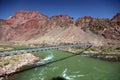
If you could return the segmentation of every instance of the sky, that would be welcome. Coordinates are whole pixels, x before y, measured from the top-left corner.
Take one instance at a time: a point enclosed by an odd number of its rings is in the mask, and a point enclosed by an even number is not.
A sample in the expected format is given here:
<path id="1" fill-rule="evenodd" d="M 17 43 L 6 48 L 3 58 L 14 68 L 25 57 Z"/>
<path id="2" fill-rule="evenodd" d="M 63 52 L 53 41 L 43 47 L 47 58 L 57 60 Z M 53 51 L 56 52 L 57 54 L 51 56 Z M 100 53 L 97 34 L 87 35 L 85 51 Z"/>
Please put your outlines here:
<path id="1" fill-rule="evenodd" d="M 79 18 L 79 17 L 90 16 L 91 16 L 95 18 L 109 18 L 111 19 L 115 14 L 120 12 L 120 0 L 0 0 L 0 19 L 6 19 L 10 16 L 16 15 L 15 14 L 16 12 L 20 10 L 26 10 L 28 11 L 32 10 L 36 10 L 49 17 L 56 15 L 65 14 L 66 14 L 74 18 L 75 20 Z"/>

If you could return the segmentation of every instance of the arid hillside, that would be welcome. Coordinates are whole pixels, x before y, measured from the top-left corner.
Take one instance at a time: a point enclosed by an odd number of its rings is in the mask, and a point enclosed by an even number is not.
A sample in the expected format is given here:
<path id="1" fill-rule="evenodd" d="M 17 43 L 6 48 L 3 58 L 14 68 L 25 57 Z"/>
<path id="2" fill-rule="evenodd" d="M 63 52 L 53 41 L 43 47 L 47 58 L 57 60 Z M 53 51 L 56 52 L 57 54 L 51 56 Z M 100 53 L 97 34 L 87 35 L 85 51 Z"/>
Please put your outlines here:
<path id="1" fill-rule="evenodd" d="M 81 18 L 78 18 L 76 21 L 71 17 L 67 15 L 59 15 L 50 17 L 50 18 L 37 11 L 25 11 L 21 10 L 17 12 L 16 13 L 14 16 L 12 16 L 5 20 L 1 19 L 0 20 L 0 40 L 6 42 L 13 42 L 17 44 L 34 45 L 48 44 L 53 45 L 69 43 L 89 43 L 93 43 L 97 45 L 102 45 L 108 42 L 105 40 L 120 40 L 120 13 L 116 14 L 111 20 L 106 18 L 93 18 L 90 16 L 85 16 Z"/>

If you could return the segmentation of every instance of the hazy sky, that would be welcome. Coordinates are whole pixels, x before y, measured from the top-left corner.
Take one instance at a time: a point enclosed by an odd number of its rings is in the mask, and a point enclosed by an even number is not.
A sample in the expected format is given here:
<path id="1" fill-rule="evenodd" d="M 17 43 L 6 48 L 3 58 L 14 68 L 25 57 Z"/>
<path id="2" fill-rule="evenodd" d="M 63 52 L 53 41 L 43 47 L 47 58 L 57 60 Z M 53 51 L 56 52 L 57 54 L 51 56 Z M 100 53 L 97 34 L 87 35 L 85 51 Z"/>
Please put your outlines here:
<path id="1" fill-rule="evenodd" d="M 79 18 L 77 17 L 89 16 L 101 18 L 112 18 L 116 13 L 120 12 L 120 0 L 0 0 L 0 19 L 5 19 L 9 17 L 9 16 L 13 16 L 16 12 L 16 11 L 21 10 L 28 10 L 28 11 L 32 10 L 36 10 L 50 17 L 50 16 L 62 14 L 67 14 L 75 19 Z"/>

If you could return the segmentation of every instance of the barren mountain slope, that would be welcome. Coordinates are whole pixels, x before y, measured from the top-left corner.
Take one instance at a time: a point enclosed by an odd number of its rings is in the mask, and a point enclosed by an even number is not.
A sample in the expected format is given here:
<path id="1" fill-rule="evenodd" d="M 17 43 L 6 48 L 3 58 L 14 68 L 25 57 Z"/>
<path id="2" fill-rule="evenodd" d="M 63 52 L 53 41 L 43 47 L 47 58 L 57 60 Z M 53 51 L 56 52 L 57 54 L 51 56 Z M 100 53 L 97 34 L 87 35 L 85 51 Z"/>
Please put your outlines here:
<path id="1" fill-rule="evenodd" d="M 29 41 L 25 44 L 37 44 L 35 43 L 39 44 L 41 43 L 52 44 L 56 45 L 62 43 L 80 43 L 78 42 L 83 43 L 93 43 L 97 45 L 103 45 L 104 39 L 102 37 L 98 37 L 98 36 L 90 32 L 91 31 L 85 32 L 78 27 L 74 26 L 71 26 L 71 27 L 64 29 L 66 28 L 57 27 L 53 29 L 48 31 L 44 36 L 40 37 L 36 37 L 30 40 L 27 40 Z"/>
<path id="2" fill-rule="evenodd" d="M 93 18 L 89 16 L 87 16 L 80 18 L 76 21 L 71 17 L 67 15 L 61 15 L 53 16 L 49 18 L 46 16 L 42 14 L 37 11 L 24 11 L 23 10 L 16 12 L 17 13 L 13 16 L 12 16 L 5 20 L 0 19 L 0 39 L 1 41 L 12 42 L 19 44 L 57 44 L 62 43 L 60 44 L 66 43 L 70 43 L 87 42 L 94 43 L 98 45 L 102 45 L 104 42 L 108 43 L 106 42 L 108 41 L 104 41 L 105 39 L 116 40 L 120 40 L 120 13 L 119 13 L 116 15 L 110 20 L 111 19 L 101 18 Z"/>

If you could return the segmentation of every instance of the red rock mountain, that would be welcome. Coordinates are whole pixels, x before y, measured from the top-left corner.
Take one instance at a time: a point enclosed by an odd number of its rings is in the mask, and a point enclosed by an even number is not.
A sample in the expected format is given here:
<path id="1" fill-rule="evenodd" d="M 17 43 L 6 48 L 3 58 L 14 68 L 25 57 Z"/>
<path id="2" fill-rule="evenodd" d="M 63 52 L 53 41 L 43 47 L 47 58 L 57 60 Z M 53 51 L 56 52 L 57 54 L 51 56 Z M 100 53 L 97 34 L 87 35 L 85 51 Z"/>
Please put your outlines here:
<path id="1" fill-rule="evenodd" d="M 6 35 L 2 35 L 1 39 L 6 41 L 13 40 L 27 40 L 32 38 L 32 36 L 33 36 L 40 33 L 41 35 L 44 34 L 44 30 L 45 31 L 47 27 L 46 24 L 49 19 L 48 17 L 44 15 L 39 13 L 40 12 L 34 11 L 19 11 L 15 14 L 16 15 L 11 17 L 4 22 L 7 23 L 3 25 L 2 23 L 1 27 L 4 28 L 8 28 L 10 29 L 5 29 L 1 30 L 7 35 L 5 36 Z M 5 27 L 6 26 L 8 27 Z"/>
<path id="2" fill-rule="evenodd" d="M 83 31 L 89 30 L 94 33 L 98 35 L 102 36 L 107 39 L 116 39 L 120 40 L 120 26 L 118 24 L 120 21 L 119 22 L 120 18 L 120 17 L 117 17 L 111 20 L 110 20 L 106 18 L 100 19 L 102 18 L 93 18 L 89 16 L 84 16 L 86 17 L 80 18 L 78 19 L 76 23 L 76 25 L 81 27 L 81 29 L 85 30 Z"/>
<path id="3" fill-rule="evenodd" d="M 116 15 L 110 20 L 111 19 L 101 18 L 92 18 L 91 16 L 87 16 L 80 18 L 76 21 L 71 17 L 67 15 L 63 15 L 53 16 L 49 18 L 46 16 L 42 14 L 37 11 L 25 11 L 21 10 L 17 12 L 16 13 L 14 16 L 10 17 L 6 20 L 0 20 L 0 40 L 3 41 L 9 41 L 18 42 L 16 41 L 24 42 L 30 44 L 40 44 L 44 42 L 44 43 L 46 42 L 47 44 L 52 43 L 65 43 L 84 42 L 90 42 L 101 43 L 103 39 L 107 39 L 120 40 L 120 13 L 119 13 Z"/>

